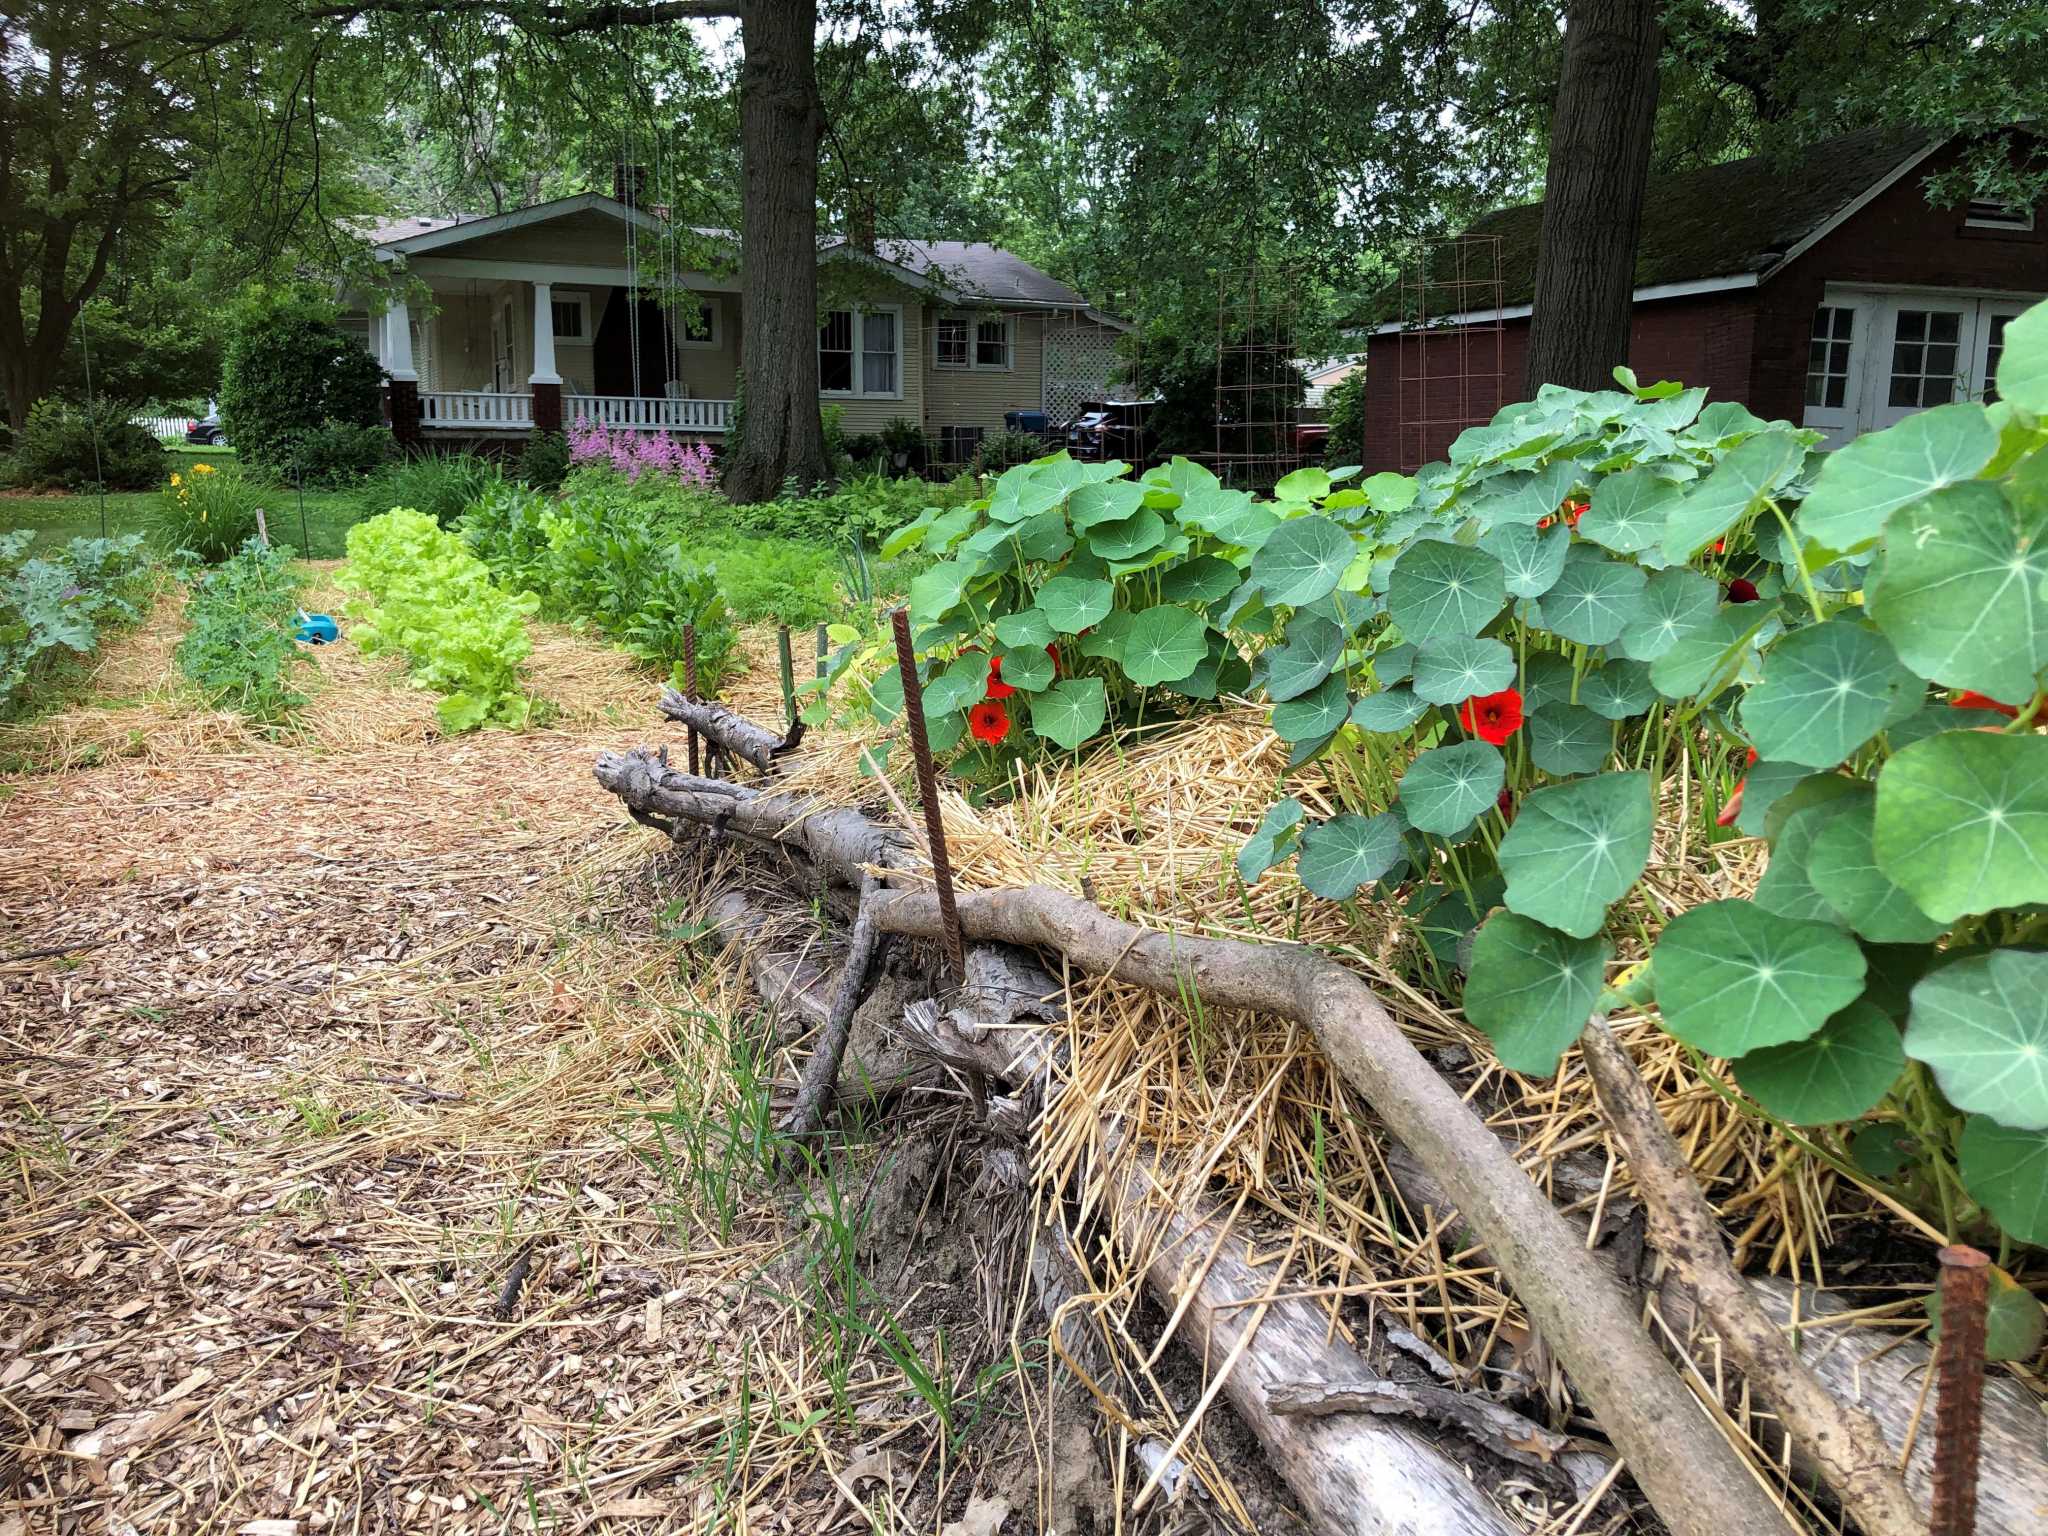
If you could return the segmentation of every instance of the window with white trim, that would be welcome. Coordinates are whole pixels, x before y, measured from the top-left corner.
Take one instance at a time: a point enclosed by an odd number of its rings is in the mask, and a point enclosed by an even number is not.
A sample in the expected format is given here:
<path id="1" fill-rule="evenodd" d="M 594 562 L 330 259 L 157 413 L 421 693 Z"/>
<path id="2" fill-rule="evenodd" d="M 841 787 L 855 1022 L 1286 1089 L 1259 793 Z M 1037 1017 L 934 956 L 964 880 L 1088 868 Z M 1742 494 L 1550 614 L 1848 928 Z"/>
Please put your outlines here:
<path id="1" fill-rule="evenodd" d="M 2035 227 L 2034 208 L 2028 206 L 1981 199 L 1971 201 L 1966 208 L 1965 227 L 2017 232 L 2030 231 Z"/>
<path id="2" fill-rule="evenodd" d="M 717 300 L 711 296 L 680 295 L 672 312 L 671 327 L 676 344 L 681 347 L 715 349 L 720 345 L 720 312 Z"/>
<path id="3" fill-rule="evenodd" d="M 1985 404 L 1995 403 L 1999 398 L 1996 383 L 1998 368 L 2002 355 L 2006 327 L 2010 316 L 2000 313 L 1984 316 L 1984 322 L 1988 327 L 1981 389 L 1982 399 Z"/>
<path id="4" fill-rule="evenodd" d="M 967 317 L 955 314 L 943 314 L 936 318 L 933 329 L 934 341 L 934 367 L 942 369 L 965 369 L 971 365 L 972 334 Z"/>
<path id="5" fill-rule="evenodd" d="M 977 324 L 975 340 L 975 367 L 979 369 L 1008 370 L 1012 367 L 1012 325 L 1008 316 L 982 320 Z"/>
<path id="6" fill-rule="evenodd" d="M 1854 306 L 1823 304 L 1816 309 L 1810 341 L 1805 400 L 1807 406 L 1834 409 L 1843 408 L 1847 402 L 1850 384 L 1852 337 L 1855 314 Z"/>
<path id="7" fill-rule="evenodd" d="M 902 329 L 900 308 L 889 306 L 866 310 L 829 310 L 819 332 L 820 393 L 900 398 L 902 373 Z"/>
<path id="8" fill-rule="evenodd" d="M 575 292 L 563 293 L 558 292 L 551 295 L 551 307 L 553 334 L 556 340 L 576 342 L 590 339 L 588 293 Z"/>
<path id="9" fill-rule="evenodd" d="M 1898 309 L 1887 396 L 1888 406 L 1921 408 L 1948 403 L 1956 398 L 1961 337 L 1961 315 L 1954 309 Z"/>

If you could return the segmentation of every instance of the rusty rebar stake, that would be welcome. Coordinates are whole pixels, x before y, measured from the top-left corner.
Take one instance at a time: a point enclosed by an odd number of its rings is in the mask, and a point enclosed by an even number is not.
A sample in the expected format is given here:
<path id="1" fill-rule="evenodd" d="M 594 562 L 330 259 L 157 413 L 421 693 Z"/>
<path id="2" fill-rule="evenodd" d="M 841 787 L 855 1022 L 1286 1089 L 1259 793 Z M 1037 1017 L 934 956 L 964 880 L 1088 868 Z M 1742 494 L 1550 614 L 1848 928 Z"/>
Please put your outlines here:
<path id="1" fill-rule="evenodd" d="M 698 695 L 696 631 L 693 623 L 685 623 L 683 635 L 684 692 L 694 701 Z M 700 775 L 698 736 L 694 728 L 687 728 L 689 773 L 694 777 Z"/>
<path id="2" fill-rule="evenodd" d="M 924 714 L 907 609 L 899 606 L 892 612 L 892 625 L 903 692 L 904 716 L 910 738 L 924 820 L 929 841 L 947 960 L 955 987 L 965 984 L 964 950 Z"/>
<path id="3" fill-rule="evenodd" d="M 1939 1252 L 1941 1336 L 1937 1354 L 1937 1394 L 1930 1536 L 1972 1536 L 1976 1515 L 1978 1474 L 1982 1434 L 1982 1412 L 1989 1269 L 1989 1257 L 1972 1247 L 1956 1244 Z"/>
<path id="4" fill-rule="evenodd" d="M 821 624 L 816 627 L 816 677 L 823 680 L 826 676 L 828 669 L 829 629 L 827 625 Z"/>
<path id="5" fill-rule="evenodd" d="M 787 624 L 778 626 L 778 646 L 781 686 L 785 711 L 786 725 L 794 725 L 797 717 L 791 631 Z"/>

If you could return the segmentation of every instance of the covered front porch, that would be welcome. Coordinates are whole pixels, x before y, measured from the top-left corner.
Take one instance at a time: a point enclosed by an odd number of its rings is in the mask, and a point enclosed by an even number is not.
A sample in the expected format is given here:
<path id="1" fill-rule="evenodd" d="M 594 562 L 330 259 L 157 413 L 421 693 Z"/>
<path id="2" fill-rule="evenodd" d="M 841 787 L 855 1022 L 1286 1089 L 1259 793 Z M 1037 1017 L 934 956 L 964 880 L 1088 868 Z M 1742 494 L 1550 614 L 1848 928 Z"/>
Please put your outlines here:
<path id="1" fill-rule="evenodd" d="M 546 385 L 539 393 L 478 390 L 420 390 L 418 396 L 421 432 L 472 434 L 496 432 L 529 433 L 535 429 L 564 430 L 582 423 L 618 430 L 715 435 L 728 431 L 733 400 L 623 395 L 559 394 L 555 424 L 544 426 L 541 418 L 546 406 Z"/>

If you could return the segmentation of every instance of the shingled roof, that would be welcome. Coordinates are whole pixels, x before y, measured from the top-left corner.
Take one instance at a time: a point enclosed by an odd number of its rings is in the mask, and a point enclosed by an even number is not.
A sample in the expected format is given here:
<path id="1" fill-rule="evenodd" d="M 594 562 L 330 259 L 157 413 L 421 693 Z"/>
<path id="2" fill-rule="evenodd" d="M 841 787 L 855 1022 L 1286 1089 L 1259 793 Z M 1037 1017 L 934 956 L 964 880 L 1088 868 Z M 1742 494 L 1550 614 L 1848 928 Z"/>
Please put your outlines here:
<path id="1" fill-rule="evenodd" d="M 1824 227 L 1872 187 L 1930 145 L 1926 134 L 1872 129 L 1815 143 L 1789 162 L 1757 157 L 1652 178 L 1646 191 L 1634 284 L 1641 288 L 1766 272 L 1800 241 Z M 1499 236 L 1504 305 L 1528 304 L 1532 299 L 1543 206 L 1540 202 L 1497 210 L 1470 225 L 1467 236 Z"/>

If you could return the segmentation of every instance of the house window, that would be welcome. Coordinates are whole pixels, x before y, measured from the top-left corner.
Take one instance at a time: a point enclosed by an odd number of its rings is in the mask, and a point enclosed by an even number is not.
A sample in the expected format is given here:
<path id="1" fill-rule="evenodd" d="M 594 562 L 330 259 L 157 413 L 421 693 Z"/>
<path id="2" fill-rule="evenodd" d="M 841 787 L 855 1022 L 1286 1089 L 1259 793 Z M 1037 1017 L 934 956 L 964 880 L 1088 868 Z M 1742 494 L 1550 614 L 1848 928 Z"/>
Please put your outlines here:
<path id="1" fill-rule="evenodd" d="M 965 317 L 956 315 L 943 315 L 937 318 L 934 327 L 934 367 L 949 369 L 964 369 L 970 366 L 971 339 L 969 322 Z"/>
<path id="2" fill-rule="evenodd" d="M 824 394 L 901 397 L 901 311 L 892 306 L 865 311 L 830 310 L 819 332 L 820 389 Z"/>
<path id="3" fill-rule="evenodd" d="M 990 320 L 982 320 L 977 325 L 975 343 L 975 364 L 977 368 L 1007 370 L 1011 368 L 1011 328 L 1008 318 L 998 318 Z"/>
<path id="4" fill-rule="evenodd" d="M 683 294 L 673 307 L 671 325 L 677 346 L 704 349 L 715 349 L 720 345 L 719 306 L 714 298 Z"/>
<path id="5" fill-rule="evenodd" d="M 2036 226 L 2033 207 L 1998 202 L 1994 200 L 1973 200 L 1967 205 L 1965 227 L 2009 231 L 2030 231 Z"/>
<path id="6" fill-rule="evenodd" d="M 1821 305 L 1816 310 L 1810 341 L 1805 401 L 1808 406 L 1836 409 L 1845 407 L 1849 388 L 1851 342 L 1855 312 L 1853 306 Z"/>
<path id="7" fill-rule="evenodd" d="M 986 429 L 978 426 L 965 426 L 950 425 L 940 428 L 940 462 L 952 464 L 966 463 L 972 460 L 984 436 Z"/>
<path id="8" fill-rule="evenodd" d="M 554 294 L 551 298 L 552 327 L 555 339 L 559 341 L 580 341 L 588 339 L 590 332 L 588 317 L 589 302 L 587 293 Z"/>
<path id="9" fill-rule="evenodd" d="M 1893 407 L 1922 408 L 1947 403 L 1955 398 L 1961 317 L 1956 310 L 1899 309 L 1897 315 L 1887 403 Z"/>

